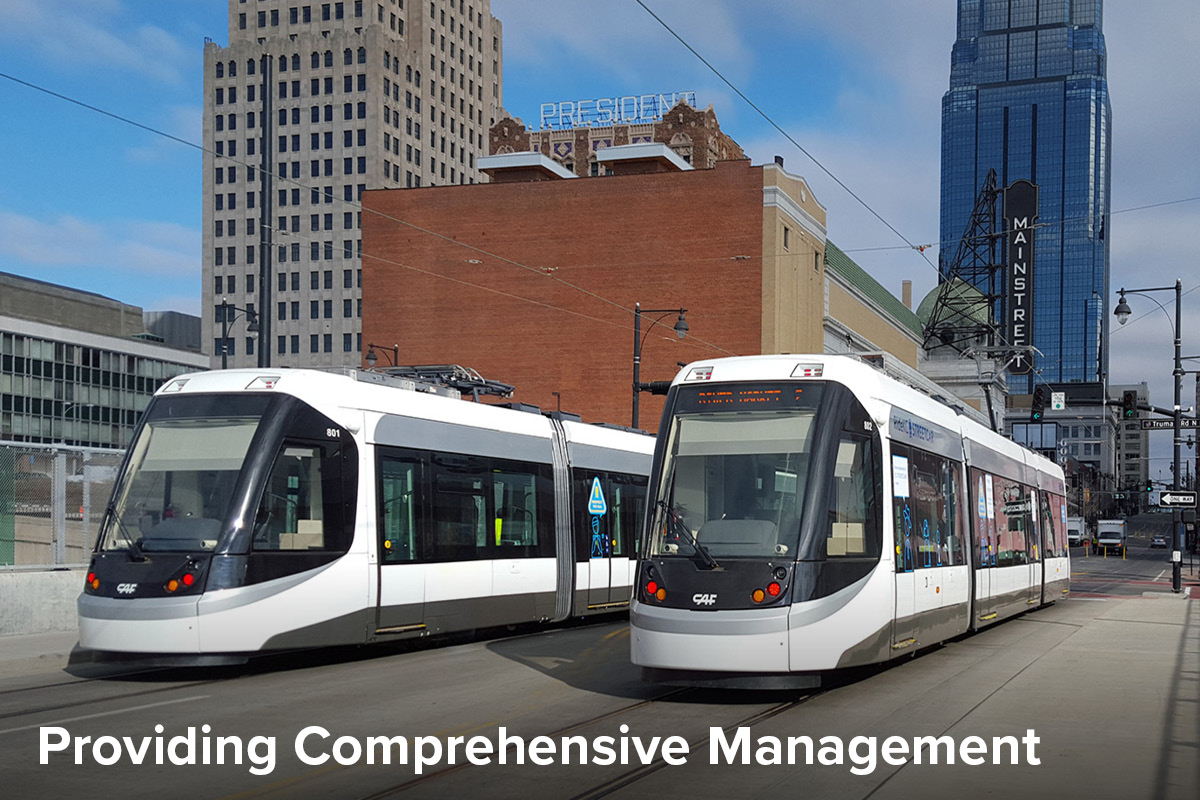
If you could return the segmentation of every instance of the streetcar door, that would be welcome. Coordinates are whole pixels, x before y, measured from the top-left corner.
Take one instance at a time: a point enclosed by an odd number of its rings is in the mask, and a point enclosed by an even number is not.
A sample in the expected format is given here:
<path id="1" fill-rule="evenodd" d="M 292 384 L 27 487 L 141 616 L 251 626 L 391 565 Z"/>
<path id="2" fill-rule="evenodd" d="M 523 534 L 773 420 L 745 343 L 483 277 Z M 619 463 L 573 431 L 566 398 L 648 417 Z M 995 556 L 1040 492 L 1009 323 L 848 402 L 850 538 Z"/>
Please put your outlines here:
<path id="1" fill-rule="evenodd" d="M 970 562 L 974 570 L 974 594 L 972 627 L 976 627 L 995 619 L 992 580 L 995 562 L 994 521 L 994 504 L 991 497 L 992 477 L 972 467 L 970 473 L 973 501 L 973 513 L 969 515 L 972 520 L 971 555 Z"/>
<path id="2" fill-rule="evenodd" d="M 538 520 L 549 519 L 550 507 L 542 508 L 548 498 L 543 496 L 539 504 L 539 473 L 543 484 L 548 481 L 547 467 L 522 462 L 494 460 L 491 471 L 490 523 L 487 532 L 492 559 L 492 591 L 496 597 L 492 605 L 501 622 L 508 624 L 536 619 L 538 594 L 554 588 L 554 561 L 540 556 L 551 550 L 551 542 L 543 540 L 543 527 Z"/>
<path id="3" fill-rule="evenodd" d="M 909 475 L 910 461 L 907 455 L 892 454 L 894 552 L 895 568 L 895 611 L 892 648 L 894 652 L 900 652 L 916 644 L 918 630 L 917 619 L 917 579 L 924 581 L 924 576 L 918 576 L 916 569 L 918 556 L 917 551 L 916 531 L 914 525 Z"/>
<path id="4" fill-rule="evenodd" d="M 631 597 L 637 562 L 636 550 L 641 521 L 645 512 L 646 487 L 644 478 L 623 474 L 611 475 L 609 495 L 610 509 L 608 537 L 610 572 L 609 602 L 614 604 L 628 603 Z"/>
<path id="5" fill-rule="evenodd" d="M 376 632 L 383 634 L 419 630 L 424 623 L 425 568 L 418 560 L 419 532 L 424 516 L 421 498 L 421 488 L 424 484 L 425 463 L 419 458 L 381 451 L 377 464 L 379 473 L 376 485 L 378 595 L 377 599 Z"/>
<path id="6" fill-rule="evenodd" d="M 617 513 L 610 506 L 611 485 L 607 477 L 595 472 L 585 472 L 586 478 L 583 483 L 587 493 L 583 503 L 583 533 L 586 544 L 584 554 L 587 560 L 588 589 L 587 594 L 587 607 L 605 606 L 612 602 L 612 588 L 613 582 L 612 561 L 613 520 Z"/>
<path id="7" fill-rule="evenodd" d="M 1040 493 L 1034 489 L 1029 490 L 1029 510 L 1027 518 L 1031 528 L 1027 541 L 1027 555 L 1030 573 L 1030 586 L 1027 602 L 1030 606 L 1040 605 L 1042 601 L 1044 568 L 1048 528 L 1040 512 Z"/>

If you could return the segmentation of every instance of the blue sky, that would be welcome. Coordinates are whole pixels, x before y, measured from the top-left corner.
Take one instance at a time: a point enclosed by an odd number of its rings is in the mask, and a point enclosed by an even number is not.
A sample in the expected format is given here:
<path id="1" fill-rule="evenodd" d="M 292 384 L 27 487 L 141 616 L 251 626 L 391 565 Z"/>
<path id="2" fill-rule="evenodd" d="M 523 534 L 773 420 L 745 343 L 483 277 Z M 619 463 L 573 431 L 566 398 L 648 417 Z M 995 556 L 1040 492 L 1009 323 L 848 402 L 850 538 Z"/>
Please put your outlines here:
<path id="1" fill-rule="evenodd" d="M 829 169 L 915 244 L 937 242 L 941 96 L 947 87 L 950 49 L 955 33 L 954 3 L 944 0 L 646 0 L 651 7 Z M 0 269 L 98 292 L 151 309 L 198 310 L 200 295 L 200 152 L 0 78 Z M 917 298 L 934 287 L 936 271 L 773 130 L 632 0 L 493 0 L 493 12 L 505 25 L 505 105 L 512 114 L 535 124 L 540 102 L 693 89 L 701 105 L 712 103 L 723 126 L 758 164 L 782 154 L 788 170 L 804 176 L 828 211 L 830 236 L 896 295 L 903 279 L 913 279 Z M 1112 286 L 1168 286 L 1182 276 L 1186 290 L 1200 285 L 1195 231 L 1200 230 L 1200 202 L 1192 201 L 1132 212 L 1128 209 L 1200 196 L 1200 162 L 1195 158 L 1200 118 L 1200 10 L 1194 0 L 1109 1 L 1105 19 L 1114 144 Z M 200 142 L 203 40 L 227 41 L 226 0 L 0 0 L 0 71 L 191 141 Z M 1150 380 L 1156 403 L 1171 397 L 1169 321 L 1149 300 L 1140 300 L 1132 322 L 1113 334 L 1111 382 Z M 1200 289 L 1185 297 L 1184 349 L 1200 354 Z"/>

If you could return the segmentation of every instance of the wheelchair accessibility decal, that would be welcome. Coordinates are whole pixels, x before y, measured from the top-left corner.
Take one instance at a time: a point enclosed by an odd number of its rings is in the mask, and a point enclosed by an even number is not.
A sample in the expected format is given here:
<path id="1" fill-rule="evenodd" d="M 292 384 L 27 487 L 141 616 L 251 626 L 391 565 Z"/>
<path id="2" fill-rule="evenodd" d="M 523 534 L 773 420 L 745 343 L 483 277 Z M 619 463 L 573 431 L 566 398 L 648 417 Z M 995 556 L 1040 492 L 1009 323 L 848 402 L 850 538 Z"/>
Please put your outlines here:
<path id="1" fill-rule="evenodd" d="M 591 517 L 591 528 L 592 532 L 590 557 L 595 558 L 602 558 L 609 555 L 608 537 L 601 531 L 601 518 L 607 513 L 608 507 L 602 491 L 600 480 L 598 476 L 593 479 L 592 487 L 587 505 L 587 509 Z"/>

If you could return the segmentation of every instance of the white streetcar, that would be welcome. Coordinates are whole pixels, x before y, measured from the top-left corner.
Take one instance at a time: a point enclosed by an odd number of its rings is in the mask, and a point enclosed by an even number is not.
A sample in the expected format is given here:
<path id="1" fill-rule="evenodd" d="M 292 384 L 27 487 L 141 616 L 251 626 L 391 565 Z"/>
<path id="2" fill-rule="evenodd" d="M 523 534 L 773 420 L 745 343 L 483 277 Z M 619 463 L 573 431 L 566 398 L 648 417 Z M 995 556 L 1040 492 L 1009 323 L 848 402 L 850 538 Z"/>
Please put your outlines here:
<path id="1" fill-rule="evenodd" d="M 1063 471 L 1052 462 L 995 433 L 971 417 L 851 356 L 749 356 L 693 363 L 678 373 L 665 404 L 651 478 L 648 516 L 631 610 L 631 656 L 648 680 L 699 685 L 761 687 L 818 685 L 824 671 L 881 662 L 1057 600 L 1069 593 L 1069 572 Z"/>
<path id="2" fill-rule="evenodd" d="M 128 451 L 104 518 L 78 607 L 81 646 L 89 649 L 180 656 L 163 660 L 199 663 L 277 649 L 369 642 L 532 621 L 553 621 L 627 607 L 636 561 L 631 557 L 641 523 L 654 438 L 643 433 L 579 422 L 568 415 L 533 413 L 458 399 L 458 392 L 373 372 L 239 369 L 186 375 L 171 379 L 156 393 Z"/>

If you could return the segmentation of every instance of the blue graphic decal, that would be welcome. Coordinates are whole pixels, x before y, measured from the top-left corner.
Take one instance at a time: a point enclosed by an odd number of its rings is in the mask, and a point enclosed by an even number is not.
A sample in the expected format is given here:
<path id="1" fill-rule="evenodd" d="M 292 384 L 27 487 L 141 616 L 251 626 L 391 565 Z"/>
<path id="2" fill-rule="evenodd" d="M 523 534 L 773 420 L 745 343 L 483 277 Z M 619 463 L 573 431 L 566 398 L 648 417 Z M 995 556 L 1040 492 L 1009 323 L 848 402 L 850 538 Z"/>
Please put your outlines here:
<path id="1" fill-rule="evenodd" d="M 591 520 L 592 535 L 591 542 L 591 558 L 602 558 L 606 556 L 606 547 L 607 537 L 601 534 L 601 520 L 599 515 L 592 515 Z"/>
<path id="2" fill-rule="evenodd" d="M 906 504 L 903 509 L 904 549 L 903 557 L 904 561 L 904 572 L 910 572 L 914 571 L 914 562 L 911 537 L 912 533 L 912 524 L 911 515 L 909 507 Z"/>
<path id="3" fill-rule="evenodd" d="M 587 507 L 588 514 L 602 516 L 607 513 L 608 507 L 602 491 L 599 477 L 594 477 Z"/>

